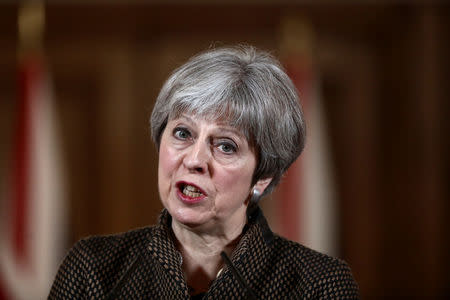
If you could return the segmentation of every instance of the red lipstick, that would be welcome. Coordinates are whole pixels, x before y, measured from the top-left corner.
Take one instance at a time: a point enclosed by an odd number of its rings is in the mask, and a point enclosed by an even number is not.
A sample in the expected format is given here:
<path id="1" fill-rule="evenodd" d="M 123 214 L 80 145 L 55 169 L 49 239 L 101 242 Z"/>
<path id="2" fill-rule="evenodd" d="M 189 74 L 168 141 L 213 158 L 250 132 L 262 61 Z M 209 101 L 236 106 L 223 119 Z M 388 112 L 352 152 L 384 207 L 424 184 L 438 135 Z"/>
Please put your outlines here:
<path id="1" fill-rule="evenodd" d="M 181 181 L 176 183 L 177 189 L 177 194 L 180 199 L 185 203 L 189 204 L 193 204 L 201 202 L 207 195 L 201 188 L 194 184 L 189 182 Z"/>

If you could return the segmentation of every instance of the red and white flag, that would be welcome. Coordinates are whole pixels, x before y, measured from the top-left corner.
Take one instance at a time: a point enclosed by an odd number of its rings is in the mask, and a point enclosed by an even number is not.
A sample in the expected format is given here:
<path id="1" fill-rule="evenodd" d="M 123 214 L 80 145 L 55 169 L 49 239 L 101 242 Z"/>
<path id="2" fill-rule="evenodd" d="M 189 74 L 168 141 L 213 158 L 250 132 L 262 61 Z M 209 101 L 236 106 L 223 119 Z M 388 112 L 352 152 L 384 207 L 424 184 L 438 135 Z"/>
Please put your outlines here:
<path id="1" fill-rule="evenodd" d="M 274 196 L 277 207 L 277 227 L 280 234 L 321 252 L 331 255 L 337 255 L 337 205 L 335 201 L 330 149 L 327 141 L 326 124 L 320 94 L 319 76 L 314 61 L 311 29 L 305 23 L 299 22 L 297 18 L 288 18 L 283 25 L 281 34 L 282 38 L 281 52 L 282 62 L 299 92 L 299 97 L 303 108 L 307 129 L 307 135 L 305 148 L 299 159 L 291 166 L 282 180 Z"/>
<path id="2" fill-rule="evenodd" d="M 63 190 L 62 162 L 51 96 L 50 81 L 43 62 L 39 57 L 30 57 L 21 61 L 19 72 L 18 94 L 16 124 L 13 147 L 6 176 L 7 183 L 2 195 L 0 219 L 0 290 L 0 297 L 7 299 L 43 299 L 47 297 L 50 286 L 62 257 L 64 244 L 62 240 L 64 233 L 64 208 L 65 204 Z"/>

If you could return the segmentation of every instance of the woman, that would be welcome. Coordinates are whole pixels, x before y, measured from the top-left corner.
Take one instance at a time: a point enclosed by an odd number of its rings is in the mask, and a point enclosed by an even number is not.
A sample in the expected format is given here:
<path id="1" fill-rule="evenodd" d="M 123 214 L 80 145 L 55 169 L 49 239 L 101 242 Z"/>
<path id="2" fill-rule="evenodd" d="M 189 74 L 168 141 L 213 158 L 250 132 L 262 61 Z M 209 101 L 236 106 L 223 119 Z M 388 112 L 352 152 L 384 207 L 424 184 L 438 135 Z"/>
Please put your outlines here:
<path id="1" fill-rule="evenodd" d="M 157 225 L 113 236 L 93 237 L 79 241 L 67 255 L 55 279 L 49 298 L 192 299 L 268 299 L 327 298 L 358 299 L 357 286 L 346 264 L 278 236 L 271 231 L 258 205 L 259 198 L 271 192 L 291 164 L 300 154 L 304 146 L 305 126 L 296 91 L 291 81 L 274 58 L 268 54 L 250 47 L 243 47 L 213 49 L 194 57 L 174 72 L 162 87 L 151 116 L 152 137 L 159 151 L 158 186 L 164 209 Z"/>

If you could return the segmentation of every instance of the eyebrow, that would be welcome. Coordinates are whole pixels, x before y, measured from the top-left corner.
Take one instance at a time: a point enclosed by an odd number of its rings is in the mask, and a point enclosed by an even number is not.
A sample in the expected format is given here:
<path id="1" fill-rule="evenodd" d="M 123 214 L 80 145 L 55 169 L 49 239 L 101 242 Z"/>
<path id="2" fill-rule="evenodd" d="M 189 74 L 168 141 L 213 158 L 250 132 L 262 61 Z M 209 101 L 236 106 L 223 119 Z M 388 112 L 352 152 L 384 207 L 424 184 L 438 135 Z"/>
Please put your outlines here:
<path id="1" fill-rule="evenodd" d="M 239 131 L 236 129 L 232 127 L 227 127 L 229 126 L 224 127 L 219 125 L 217 129 L 223 131 L 231 133 L 237 136 L 242 139 L 244 139 L 246 140 L 245 136 Z"/>
<path id="2" fill-rule="evenodd" d="M 176 121 L 176 119 L 180 120 L 178 119 L 183 119 L 192 125 L 194 125 L 194 121 L 190 117 L 185 115 L 181 115 L 181 116 L 175 119 Z"/>
<path id="3" fill-rule="evenodd" d="M 233 127 L 228 125 L 224 122 L 220 121 L 216 121 L 218 127 L 217 129 L 222 131 L 229 132 L 237 136 L 241 139 L 247 140 L 244 134 L 242 133 L 237 129 Z M 183 114 L 177 119 L 184 119 L 184 120 L 192 125 L 195 125 L 195 123 L 190 116 Z"/>

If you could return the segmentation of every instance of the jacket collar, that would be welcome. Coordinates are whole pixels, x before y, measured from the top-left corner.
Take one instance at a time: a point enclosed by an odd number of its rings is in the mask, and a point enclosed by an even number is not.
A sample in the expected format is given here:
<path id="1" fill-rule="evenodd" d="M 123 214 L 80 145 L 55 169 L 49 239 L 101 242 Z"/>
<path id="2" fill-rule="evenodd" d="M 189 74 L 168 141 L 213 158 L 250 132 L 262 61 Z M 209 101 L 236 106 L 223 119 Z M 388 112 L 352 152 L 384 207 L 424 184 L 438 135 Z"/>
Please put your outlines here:
<path id="1" fill-rule="evenodd" d="M 153 258 L 157 260 L 164 269 L 170 274 L 178 281 L 183 274 L 182 267 L 182 257 L 175 245 L 173 233 L 171 227 L 172 218 L 166 209 L 162 210 L 157 225 L 153 227 L 149 234 L 149 238 L 148 248 Z M 239 268 L 243 263 L 244 259 L 248 263 L 247 259 L 265 260 L 261 255 L 256 256 L 251 254 L 256 244 L 267 249 L 271 247 L 274 237 L 260 208 L 257 206 L 249 210 L 247 214 L 248 222 L 244 228 L 244 232 L 237 246 L 233 252 L 231 258 L 232 263 Z M 267 253 L 266 250 L 261 253 Z"/>
<path id="2" fill-rule="evenodd" d="M 171 217 L 167 210 L 163 208 L 163 210 L 159 217 L 157 226 L 152 227 L 149 237 L 148 251 L 149 249 L 153 256 L 153 257 L 159 261 L 161 265 L 169 271 L 176 272 L 181 271 L 182 260 L 181 255 L 176 248 L 174 241 L 174 237 L 171 228 Z"/>

